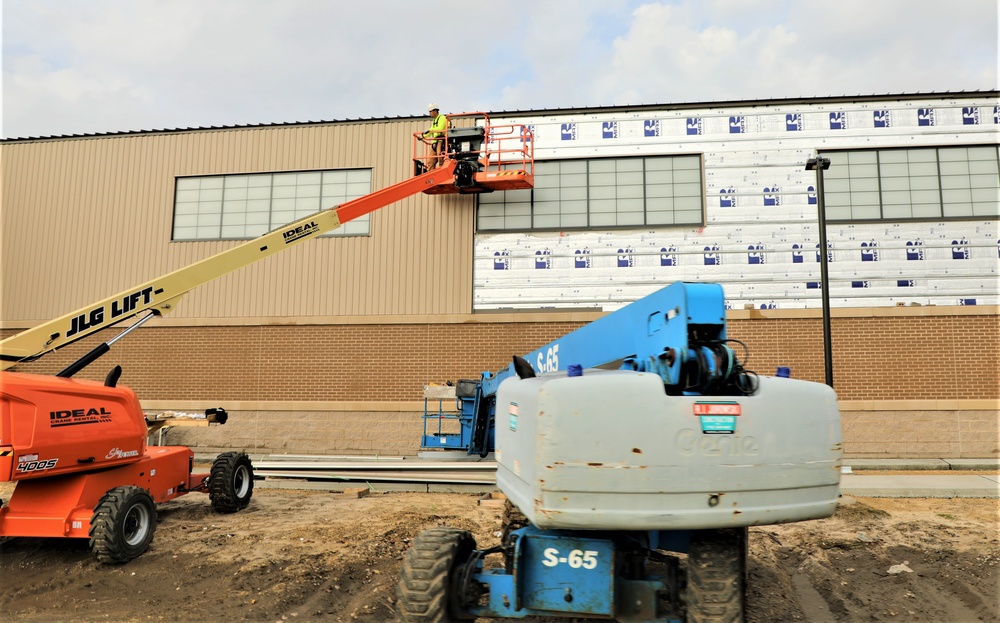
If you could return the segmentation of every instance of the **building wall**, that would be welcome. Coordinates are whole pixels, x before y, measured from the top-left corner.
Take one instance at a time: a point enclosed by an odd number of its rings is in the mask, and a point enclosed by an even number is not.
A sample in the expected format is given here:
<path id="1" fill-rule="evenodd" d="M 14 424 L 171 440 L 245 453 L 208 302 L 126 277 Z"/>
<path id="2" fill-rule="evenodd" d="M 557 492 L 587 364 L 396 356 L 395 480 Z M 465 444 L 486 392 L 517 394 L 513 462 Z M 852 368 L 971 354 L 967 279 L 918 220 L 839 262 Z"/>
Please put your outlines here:
<path id="1" fill-rule="evenodd" d="M 376 318 L 344 324 L 306 324 L 267 326 L 184 326 L 182 322 L 138 330 L 80 376 L 99 380 L 115 363 L 124 366 L 123 383 L 135 389 L 148 413 L 194 413 L 220 405 L 231 412 L 230 422 L 224 427 L 169 429 L 165 443 L 191 445 L 201 452 L 236 447 L 262 453 L 414 455 L 422 432 L 422 386 L 478 376 L 505 367 L 513 354 L 524 354 L 598 317 L 598 313 L 537 313 L 533 314 L 477 314 L 434 322 L 430 317 Z M 842 409 L 846 455 L 853 457 L 1000 457 L 1000 376 L 1000 325 L 995 308 L 904 308 L 836 310 L 831 320 L 834 384 Z M 789 366 L 795 378 L 825 382 L 822 314 L 812 310 L 737 310 L 729 312 L 727 336 L 745 343 L 749 356 L 739 354 L 751 371 L 770 376 L 778 366 Z M 107 336 L 97 335 L 18 369 L 52 375 Z"/>
<path id="2" fill-rule="evenodd" d="M 236 245 L 229 241 L 171 242 L 174 183 L 179 176 L 371 167 L 373 192 L 411 176 L 411 136 L 424 122 L 404 121 L 268 127 L 0 142 L 2 174 L 2 292 L 0 314 L 4 328 L 24 328 L 61 315 Z M 372 214 L 370 237 L 321 238 L 211 282 L 185 296 L 173 314 L 180 318 L 205 318 L 467 313 L 471 311 L 473 200 L 467 196 L 432 197 L 421 194 Z"/>
<path id="3" fill-rule="evenodd" d="M 815 247 L 815 203 L 802 162 L 818 149 L 874 145 L 995 143 L 996 114 L 971 95 L 928 103 L 925 98 L 808 102 L 777 106 L 667 107 L 495 119 L 535 125 L 538 158 L 677 153 L 705 153 L 706 223 L 705 228 L 474 235 L 474 200 L 467 196 L 417 196 L 373 214 L 370 237 L 318 239 L 203 286 L 183 298 L 176 311 L 141 328 L 81 376 L 98 379 L 117 362 L 149 412 L 192 411 L 224 405 L 234 416 L 226 427 L 169 429 L 164 440 L 201 449 L 242 447 L 259 452 L 414 454 L 420 437 L 423 384 L 479 376 L 599 316 L 599 311 L 537 312 L 540 307 L 614 308 L 676 280 L 719 281 L 727 287 L 730 335 L 750 347 L 749 368 L 766 375 L 785 364 L 796 378 L 824 382 L 823 349 L 818 290 L 806 287 L 819 274 L 816 260 L 795 272 L 792 243 Z M 395 120 L 193 130 L 0 142 L 0 334 L 4 337 L 225 249 L 233 242 L 170 242 L 174 181 L 177 176 L 372 167 L 374 191 L 410 176 L 410 133 L 424 127 L 424 120 Z M 845 449 L 852 456 L 998 456 L 1000 412 L 996 221 L 908 223 L 902 228 L 871 224 L 839 226 L 830 233 L 838 249 L 832 268 L 834 377 L 844 419 Z M 119 330 L 110 329 L 17 369 L 50 375 Z M 924 264 L 907 261 L 902 244 L 916 236 L 940 244 Z M 573 251 L 588 244 L 595 255 L 592 274 L 572 268 Z M 860 243 L 875 240 L 883 247 L 879 262 L 862 261 Z M 535 270 L 533 256 L 540 245 L 551 250 L 552 270 Z M 596 294 L 580 301 L 564 294 L 582 284 L 597 284 Z M 511 270 L 494 270 L 493 252 L 511 249 Z M 877 110 L 891 109 L 892 128 L 874 128 Z M 706 247 L 725 246 L 721 263 L 706 265 Z M 952 242 L 966 236 L 968 257 L 955 259 Z M 966 125 L 961 110 L 976 103 L 979 123 Z M 565 123 L 578 123 L 577 142 L 561 139 Z M 920 125 L 920 110 L 939 110 L 931 127 Z M 788 130 L 787 115 L 802 112 L 802 130 Z M 687 134 L 690 118 L 702 118 L 701 134 Z M 830 126 L 838 112 L 846 113 L 847 129 Z M 897 292 L 898 283 L 912 277 L 921 285 Z M 746 247 L 765 246 L 754 266 Z M 668 247 L 678 247 L 673 265 L 662 261 Z M 648 120 L 657 120 L 655 136 L 645 136 Z M 733 133 L 729 117 L 741 118 Z"/>
<path id="4" fill-rule="evenodd" d="M 474 309 L 481 310 L 598 305 L 611 311 L 673 281 L 708 281 L 722 284 L 732 308 L 800 309 L 821 307 L 817 186 L 817 172 L 805 170 L 805 163 L 819 152 L 862 149 L 996 145 L 1000 116 L 996 93 L 969 94 L 825 99 L 756 103 L 734 102 L 609 110 L 584 110 L 497 119 L 497 123 L 516 121 L 532 127 L 536 160 L 699 154 L 704 159 L 705 224 L 700 227 L 640 227 L 578 231 L 490 232 L 476 235 Z M 973 219 L 928 221 L 828 222 L 830 303 L 835 307 L 873 307 L 915 302 L 925 305 L 1000 305 L 1000 200 L 991 211 Z"/>

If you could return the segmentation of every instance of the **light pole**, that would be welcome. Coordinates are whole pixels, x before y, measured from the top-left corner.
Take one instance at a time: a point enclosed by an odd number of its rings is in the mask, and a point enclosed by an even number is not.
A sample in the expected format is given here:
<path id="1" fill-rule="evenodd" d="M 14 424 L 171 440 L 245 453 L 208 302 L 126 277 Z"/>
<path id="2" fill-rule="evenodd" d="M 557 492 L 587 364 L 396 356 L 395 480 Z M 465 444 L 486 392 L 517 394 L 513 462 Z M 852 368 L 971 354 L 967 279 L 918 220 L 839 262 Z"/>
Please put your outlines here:
<path id="1" fill-rule="evenodd" d="M 826 233 L 826 224 L 824 186 L 824 171 L 829 169 L 831 162 L 829 158 L 817 157 L 807 160 L 805 170 L 815 170 L 817 175 L 817 198 L 819 231 L 821 288 L 824 337 L 824 352 L 826 384 L 833 388 L 833 370 L 829 295 L 828 262 L 828 253 Z"/>

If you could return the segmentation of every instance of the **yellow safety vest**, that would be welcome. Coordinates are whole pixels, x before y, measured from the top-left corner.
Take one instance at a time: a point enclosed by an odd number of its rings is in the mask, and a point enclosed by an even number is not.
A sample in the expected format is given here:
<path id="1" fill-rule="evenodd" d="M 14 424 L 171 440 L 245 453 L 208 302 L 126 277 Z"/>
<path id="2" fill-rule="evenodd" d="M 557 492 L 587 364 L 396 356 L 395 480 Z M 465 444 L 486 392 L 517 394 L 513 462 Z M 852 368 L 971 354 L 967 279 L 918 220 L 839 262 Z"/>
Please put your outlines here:
<path id="1" fill-rule="evenodd" d="M 442 114 L 438 114 L 435 118 L 430 129 L 429 129 L 422 134 L 426 138 L 438 138 L 443 136 L 446 129 L 448 121 L 446 116 Z"/>

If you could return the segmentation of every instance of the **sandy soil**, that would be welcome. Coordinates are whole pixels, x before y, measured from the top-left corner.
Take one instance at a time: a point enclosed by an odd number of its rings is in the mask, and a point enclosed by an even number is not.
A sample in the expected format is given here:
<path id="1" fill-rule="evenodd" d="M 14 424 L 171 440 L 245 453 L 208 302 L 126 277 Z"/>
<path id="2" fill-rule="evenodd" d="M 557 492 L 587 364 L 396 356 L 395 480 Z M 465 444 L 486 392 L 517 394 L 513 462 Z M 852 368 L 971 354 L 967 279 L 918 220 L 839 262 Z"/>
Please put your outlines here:
<path id="1" fill-rule="evenodd" d="M 331 492 L 258 488 L 248 509 L 232 515 L 215 514 L 204 495 L 192 494 L 160 506 L 158 528 L 150 550 L 125 566 L 98 565 L 83 541 L 13 538 L 0 543 L 0 607 L 4 620 L 36 622 L 261 621 L 385 622 L 394 620 L 394 593 L 401 561 L 411 539 L 424 528 L 446 526 L 471 530 L 482 547 L 498 542 L 501 509 L 477 505 L 480 495 L 385 493 L 354 499 Z M 997 500 L 847 499 L 835 515 L 826 520 L 751 529 L 748 599 L 748 623 L 916 621 L 946 623 L 1000 620 L 1000 512 Z M 889 569 L 902 563 L 913 571 L 894 574 Z"/>

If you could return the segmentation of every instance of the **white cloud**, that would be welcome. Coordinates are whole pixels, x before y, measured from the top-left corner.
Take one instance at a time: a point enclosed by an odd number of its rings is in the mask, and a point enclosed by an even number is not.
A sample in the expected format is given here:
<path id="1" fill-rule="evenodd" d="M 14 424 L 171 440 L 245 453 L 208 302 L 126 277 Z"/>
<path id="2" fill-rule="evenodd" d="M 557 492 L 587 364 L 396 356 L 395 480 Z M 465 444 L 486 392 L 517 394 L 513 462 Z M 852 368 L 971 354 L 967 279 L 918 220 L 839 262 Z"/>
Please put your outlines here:
<path id="1" fill-rule="evenodd" d="M 26 136 L 369 117 L 421 115 L 427 102 L 435 99 L 447 110 L 506 110 L 804 96 L 997 89 L 997 0 L 958 0 L 945 6 L 935 0 L 845 0 L 824 4 L 777 0 L 682 0 L 642 3 L 637 0 L 512 0 L 491 3 L 462 0 L 371 0 L 365 3 L 287 0 L 3 0 L 3 136 Z"/>
<path id="2" fill-rule="evenodd" d="M 996 0 L 964 0 L 943 9 L 940 3 L 914 0 L 842 1 L 835 3 L 740 2 L 720 0 L 707 2 L 649 3 L 634 10 L 627 34 L 615 41 L 615 54 L 599 85 L 599 96 L 607 103 L 674 102 L 760 98 L 991 89 L 997 88 Z M 970 14 L 981 14 L 985 19 L 970 19 Z"/>

